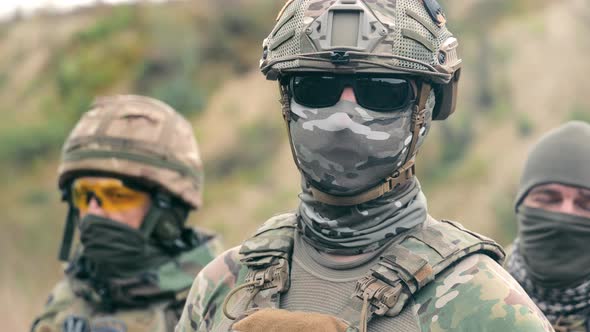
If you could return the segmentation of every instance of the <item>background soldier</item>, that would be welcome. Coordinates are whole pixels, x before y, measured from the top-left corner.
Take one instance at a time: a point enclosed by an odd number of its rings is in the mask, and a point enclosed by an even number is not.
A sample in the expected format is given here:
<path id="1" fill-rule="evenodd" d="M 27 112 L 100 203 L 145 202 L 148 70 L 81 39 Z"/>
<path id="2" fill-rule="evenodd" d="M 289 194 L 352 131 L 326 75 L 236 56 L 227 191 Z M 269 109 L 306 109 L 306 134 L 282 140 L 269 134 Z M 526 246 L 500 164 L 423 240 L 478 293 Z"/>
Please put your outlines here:
<path id="1" fill-rule="evenodd" d="M 59 259 L 69 262 L 65 271 L 66 277 L 52 291 L 44 311 L 34 322 L 32 330 L 37 332 L 152 331 L 171 331 L 176 323 L 194 275 L 220 252 L 218 240 L 212 235 L 199 230 L 186 228 L 185 223 L 190 210 L 200 208 L 202 199 L 202 165 L 191 125 L 179 114 L 162 102 L 146 97 L 128 95 L 98 98 L 89 112 L 85 113 L 65 143 L 59 173 L 59 186 L 69 207 Z M 70 250 L 76 226 L 79 231 L 80 248 L 70 260 Z"/>
<path id="2" fill-rule="evenodd" d="M 231 249 L 208 265 L 196 278 L 176 331 L 345 331 L 489 331 L 550 331 L 550 325 L 518 284 L 496 263 L 504 258 L 503 250 L 492 241 L 451 222 L 439 222 L 428 216 L 426 200 L 414 175 L 415 156 L 429 130 L 432 119 L 443 120 L 454 111 L 460 63 L 457 53 L 457 41 L 445 27 L 445 17 L 435 0 L 290 0 L 279 15 L 276 26 L 265 41 L 261 67 L 267 78 L 279 80 L 284 114 L 295 161 L 303 177 L 301 201 L 297 214 L 284 214 L 271 219 L 240 247 Z"/>
<path id="3" fill-rule="evenodd" d="M 583 122 L 571 122 L 546 134 L 533 148 L 528 158 L 521 180 L 520 189 L 516 199 L 516 207 L 519 230 L 519 237 L 515 240 L 510 258 L 507 263 L 508 270 L 523 287 L 552 323 L 557 331 L 590 331 L 590 255 L 586 252 L 590 241 L 590 168 L 590 125 Z"/>

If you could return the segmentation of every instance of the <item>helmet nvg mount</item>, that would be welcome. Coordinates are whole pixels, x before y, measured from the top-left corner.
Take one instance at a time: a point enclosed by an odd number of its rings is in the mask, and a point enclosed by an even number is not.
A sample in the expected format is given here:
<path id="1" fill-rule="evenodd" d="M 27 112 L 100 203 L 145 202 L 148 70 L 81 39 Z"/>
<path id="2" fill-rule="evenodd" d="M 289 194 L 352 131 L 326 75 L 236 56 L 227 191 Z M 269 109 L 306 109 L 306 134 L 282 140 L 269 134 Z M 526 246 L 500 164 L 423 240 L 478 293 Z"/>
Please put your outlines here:
<path id="1" fill-rule="evenodd" d="M 458 42 L 446 27 L 446 19 L 442 9 L 436 0 L 288 0 L 278 15 L 276 25 L 263 43 L 263 52 L 259 67 L 267 79 L 283 82 L 283 78 L 297 73 L 370 74 L 401 75 L 415 80 L 417 87 L 416 101 L 413 109 L 411 129 L 412 139 L 405 162 L 380 184 L 354 196 L 337 196 L 326 193 L 310 184 L 311 192 L 315 198 L 326 204 L 345 206 L 360 204 L 382 196 L 415 176 L 414 160 L 419 146 L 419 139 L 430 121 L 427 117 L 427 102 L 433 92 L 436 100 L 432 115 L 432 120 L 445 120 L 454 112 L 462 62 L 457 53 Z M 290 122 L 290 90 L 280 82 L 284 118 Z M 291 142 L 295 162 L 300 169 L 294 148 Z"/>
<path id="2" fill-rule="evenodd" d="M 97 98 L 92 105 L 90 110 L 84 114 L 66 140 L 62 152 L 62 158 L 58 172 L 58 184 L 64 195 L 64 199 L 68 201 L 69 187 L 72 180 L 81 176 L 112 176 L 130 180 L 143 185 L 150 189 L 153 201 L 152 207 L 141 226 L 147 237 L 153 233 L 168 241 L 175 241 L 190 209 L 198 209 L 202 203 L 203 166 L 191 124 L 172 108 L 164 103 L 151 98 L 133 95 L 119 95 L 115 96 Z M 73 235 L 75 214 L 70 206 L 60 253 L 61 260 L 67 260 Z"/>

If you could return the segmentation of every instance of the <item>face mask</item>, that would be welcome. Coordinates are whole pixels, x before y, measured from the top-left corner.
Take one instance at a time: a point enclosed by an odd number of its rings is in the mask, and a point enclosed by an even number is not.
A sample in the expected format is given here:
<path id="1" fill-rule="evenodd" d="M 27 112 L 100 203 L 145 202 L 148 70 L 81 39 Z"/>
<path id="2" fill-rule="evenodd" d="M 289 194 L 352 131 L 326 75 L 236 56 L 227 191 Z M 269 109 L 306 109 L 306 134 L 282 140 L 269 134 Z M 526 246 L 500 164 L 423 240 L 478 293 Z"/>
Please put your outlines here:
<path id="1" fill-rule="evenodd" d="M 141 232 L 124 224 L 105 218 L 90 214 L 82 219 L 80 223 L 80 239 L 83 246 L 83 255 L 90 262 L 90 274 L 100 278 L 121 278 L 132 277 L 151 268 L 158 266 L 167 260 L 167 256 L 158 249 L 155 245 L 151 244 Z"/>
<path id="2" fill-rule="evenodd" d="M 526 262 L 525 266 L 532 278 L 542 286 L 557 288 L 573 287 L 590 277 L 590 255 L 586 252 L 590 241 L 590 219 L 577 216 L 521 206 L 518 211 L 520 246 L 520 250 Z"/>
<path id="3" fill-rule="evenodd" d="M 289 124 L 292 143 L 302 172 L 305 178 L 318 188 L 330 194 L 339 195 L 352 195 L 372 187 L 389 176 L 405 162 L 412 139 L 411 124 L 412 107 L 397 112 L 378 112 L 369 110 L 349 101 L 340 100 L 335 106 L 313 109 L 291 102 L 292 119 Z M 427 133 L 432 110 L 434 106 L 434 98 L 430 98 L 428 104 L 427 125 L 422 129 L 418 147 L 422 142 Z"/>

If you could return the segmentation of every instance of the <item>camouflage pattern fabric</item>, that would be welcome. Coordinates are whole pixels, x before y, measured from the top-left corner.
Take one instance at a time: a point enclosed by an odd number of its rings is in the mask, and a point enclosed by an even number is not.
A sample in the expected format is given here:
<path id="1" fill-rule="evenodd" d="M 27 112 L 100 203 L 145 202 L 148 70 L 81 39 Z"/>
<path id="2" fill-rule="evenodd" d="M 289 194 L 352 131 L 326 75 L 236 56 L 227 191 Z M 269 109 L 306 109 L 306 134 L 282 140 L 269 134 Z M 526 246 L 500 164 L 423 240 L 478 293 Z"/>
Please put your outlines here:
<path id="1" fill-rule="evenodd" d="M 352 1 L 330 0 L 293 0 L 281 13 L 275 26 L 263 44 L 264 50 L 261 62 L 261 71 L 270 79 L 294 71 L 314 71 L 345 72 L 353 68 L 356 72 L 407 73 L 430 77 L 438 83 L 448 83 L 462 63 L 456 52 L 456 40 L 438 16 L 436 22 L 430 14 L 424 0 L 362 0 Z M 342 40 L 334 37 L 340 32 L 332 24 L 331 15 L 339 10 L 343 11 L 350 10 L 362 12 L 366 19 L 360 20 L 358 28 L 360 38 L 351 44 L 338 44 L 332 40 Z M 346 62 L 336 64 L 326 60 L 326 52 L 335 51 L 351 51 Z"/>
<path id="2" fill-rule="evenodd" d="M 86 331 L 82 329 L 80 332 L 171 332 L 180 317 L 180 313 L 190 286 L 195 275 L 222 250 L 219 238 L 212 238 L 190 251 L 185 252 L 151 272 L 143 273 L 141 277 L 125 280 L 116 281 L 124 290 L 123 296 L 126 302 L 131 302 L 132 298 L 141 305 L 118 307 L 115 301 L 114 311 L 102 310 L 105 304 L 103 299 L 89 283 L 88 281 L 69 277 L 61 281 L 50 294 L 44 310 L 34 321 L 31 332 L 71 332 L 63 328 L 67 326 L 73 327 L 86 325 L 91 329 Z"/>
<path id="3" fill-rule="evenodd" d="M 169 106 L 155 99 L 133 95 L 120 95 L 116 96 L 96 98 L 89 111 L 84 114 L 65 142 L 62 153 L 62 161 L 58 170 L 60 188 L 64 188 L 72 178 L 81 173 L 97 172 L 124 176 L 160 186 L 196 210 L 202 205 L 203 168 L 196 140 L 190 123 Z"/>
<path id="4" fill-rule="evenodd" d="M 485 255 L 475 254 L 447 268 L 426 286 L 414 295 L 414 304 L 411 309 L 420 325 L 420 331 L 553 331 L 549 323 L 514 279 L 496 263 Z M 211 331 L 225 331 L 226 320 L 222 312 L 222 304 L 229 292 L 237 286 L 243 284 L 248 270 L 240 261 L 239 248 L 235 248 L 226 252 L 209 264 L 197 277 L 190 292 L 181 318 L 176 328 L 176 332 Z M 298 280 L 291 280 L 293 284 Z"/>
<path id="5" fill-rule="evenodd" d="M 300 196 L 301 202 L 298 210 L 300 217 L 303 237 L 310 245 L 323 252 L 344 255 L 352 255 L 370 252 L 383 248 L 395 236 L 424 222 L 427 216 L 426 199 L 421 191 L 418 180 L 414 178 L 408 181 L 404 190 L 389 193 L 370 202 L 350 207 L 334 207 L 315 201 L 305 188 Z"/>
<path id="6" fill-rule="evenodd" d="M 291 139 L 296 155 L 299 167 L 306 179 L 319 189 L 332 195 L 349 195 L 371 188 L 402 166 L 407 159 L 412 139 L 412 123 L 411 118 L 414 105 L 410 105 L 407 109 L 395 112 L 378 112 L 366 109 L 353 102 L 342 100 L 333 106 L 319 109 L 311 109 L 297 103 L 293 100 L 291 104 L 292 117 L 289 122 Z M 420 136 L 414 152 L 420 148 L 429 131 L 434 105 L 434 93 L 432 92 L 426 105 L 426 122 L 419 134 Z"/>
<path id="7" fill-rule="evenodd" d="M 383 15 L 383 17 L 395 17 L 396 9 L 396 0 L 365 0 L 364 2 L 376 13 Z M 318 17 L 336 3 L 336 0 L 310 0 L 309 5 L 305 13 L 306 17 L 314 18 L 314 19 Z"/>

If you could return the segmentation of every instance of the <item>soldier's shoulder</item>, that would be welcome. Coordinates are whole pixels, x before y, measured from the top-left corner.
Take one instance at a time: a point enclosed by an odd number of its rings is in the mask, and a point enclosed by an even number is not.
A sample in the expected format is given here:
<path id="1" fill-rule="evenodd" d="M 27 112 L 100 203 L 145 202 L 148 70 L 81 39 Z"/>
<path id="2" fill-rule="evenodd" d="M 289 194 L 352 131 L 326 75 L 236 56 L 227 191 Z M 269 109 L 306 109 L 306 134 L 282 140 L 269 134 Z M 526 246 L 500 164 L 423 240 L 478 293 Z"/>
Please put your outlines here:
<path id="1" fill-rule="evenodd" d="M 221 310 L 223 301 L 231 289 L 235 287 L 238 282 L 238 279 L 243 266 L 240 262 L 239 247 L 235 247 L 226 251 L 217 257 L 203 268 L 194 281 L 189 294 L 181 317 L 176 328 L 176 332 L 195 331 L 206 331 L 210 330 L 216 319 L 219 319 L 218 311 Z"/>
<path id="2" fill-rule="evenodd" d="M 544 316 L 521 287 L 501 266 L 488 256 L 481 254 L 474 254 L 466 258 L 442 272 L 435 280 L 418 293 L 415 298 L 414 311 L 418 315 L 421 326 L 430 331 L 552 331 L 551 326 Z"/>
<path id="3" fill-rule="evenodd" d="M 67 278 L 64 278 L 58 282 L 51 291 L 48 297 L 45 305 L 46 309 L 50 309 L 57 310 L 62 307 L 67 305 L 74 300 L 77 296 L 74 291 L 72 285 L 71 280 Z"/>
<path id="4" fill-rule="evenodd" d="M 34 319 L 32 326 L 31 331 L 42 331 L 41 327 L 45 326 L 44 331 L 53 331 L 50 327 L 54 325 L 55 317 L 61 312 L 70 308 L 77 299 L 70 282 L 66 277 L 56 284 L 49 294 L 42 312 Z"/>
<path id="5" fill-rule="evenodd" d="M 237 246 L 227 250 L 216 257 L 210 263 L 205 266 L 198 276 L 202 279 L 209 279 L 218 281 L 225 280 L 228 282 L 235 282 L 241 268 L 240 256 L 239 251 L 241 246 Z"/>

